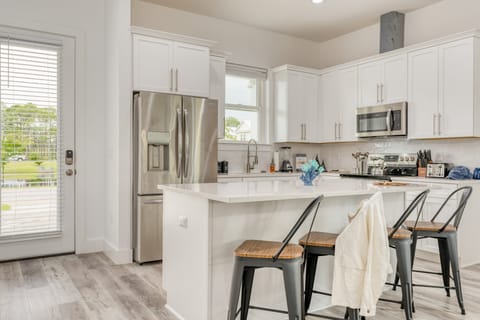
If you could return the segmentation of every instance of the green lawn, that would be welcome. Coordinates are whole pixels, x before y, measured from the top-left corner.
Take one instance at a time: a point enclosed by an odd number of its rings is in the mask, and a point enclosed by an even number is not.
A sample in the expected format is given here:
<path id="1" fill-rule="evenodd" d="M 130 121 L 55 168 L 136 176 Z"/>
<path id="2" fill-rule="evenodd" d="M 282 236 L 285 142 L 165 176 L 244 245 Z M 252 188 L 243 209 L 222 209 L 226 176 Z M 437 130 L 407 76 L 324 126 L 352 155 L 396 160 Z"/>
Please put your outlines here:
<path id="1" fill-rule="evenodd" d="M 4 180 L 36 180 L 42 178 L 42 174 L 44 176 L 53 173 L 55 178 L 57 175 L 57 162 L 53 160 L 48 161 L 44 161 L 40 166 L 33 161 L 11 161 L 6 163 L 4 170 Z"/>

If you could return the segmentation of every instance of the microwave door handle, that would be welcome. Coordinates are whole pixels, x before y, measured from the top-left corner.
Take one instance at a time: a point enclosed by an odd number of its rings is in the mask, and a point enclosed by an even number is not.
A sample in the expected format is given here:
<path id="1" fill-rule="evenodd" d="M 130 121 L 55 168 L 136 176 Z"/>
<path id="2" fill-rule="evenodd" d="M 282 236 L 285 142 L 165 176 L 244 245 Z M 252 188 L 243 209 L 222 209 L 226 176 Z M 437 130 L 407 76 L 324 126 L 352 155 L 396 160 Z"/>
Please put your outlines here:
<path id="1" fill-rule="evenodd" d="M 388 132 L 391 133 L 392 127 L 392 109 L 389 109 L 387 113 L 386 119 L 387 129 Z"/>

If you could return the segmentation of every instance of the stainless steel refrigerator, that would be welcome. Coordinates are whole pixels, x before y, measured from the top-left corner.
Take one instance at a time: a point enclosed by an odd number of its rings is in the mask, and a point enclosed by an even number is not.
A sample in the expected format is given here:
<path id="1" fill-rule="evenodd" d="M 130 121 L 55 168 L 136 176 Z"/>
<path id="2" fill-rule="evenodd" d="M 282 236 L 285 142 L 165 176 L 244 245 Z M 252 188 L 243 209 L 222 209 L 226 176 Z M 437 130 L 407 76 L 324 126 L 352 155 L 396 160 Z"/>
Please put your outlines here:
<path id="1" fill-rule="evenodd" d="M 134 260 L 140 263 L 162 259 L 163 196 L 156 186 L 162 184 L 203 183 L 217 182 L 217 101 L 193 97 L 147 92 L 134 92 L 133 101 L 133 174 L 133 224 Z"/>

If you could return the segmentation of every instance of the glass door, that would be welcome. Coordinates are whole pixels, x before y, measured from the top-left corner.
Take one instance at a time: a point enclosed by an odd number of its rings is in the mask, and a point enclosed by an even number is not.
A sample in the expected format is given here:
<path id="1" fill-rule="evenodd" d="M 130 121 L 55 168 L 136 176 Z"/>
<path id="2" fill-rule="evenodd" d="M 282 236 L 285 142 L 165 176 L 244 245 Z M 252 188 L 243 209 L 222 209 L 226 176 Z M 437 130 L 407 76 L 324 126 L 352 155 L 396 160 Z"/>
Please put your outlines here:
<path id="1" fill-rule="evenodd" d="M 20 40 L 10 34 L 4 36 L 0 33 L 0 149 L 1 156 L 0 177 L 0 261 L 14 259 L 70 252 L 74 252 L 74 181 L 75 171 L 73 158 L 74 136 L 74 73 L 73 69 L 74 45 L 73 40 L 68 38 L 45 41 Z"/>

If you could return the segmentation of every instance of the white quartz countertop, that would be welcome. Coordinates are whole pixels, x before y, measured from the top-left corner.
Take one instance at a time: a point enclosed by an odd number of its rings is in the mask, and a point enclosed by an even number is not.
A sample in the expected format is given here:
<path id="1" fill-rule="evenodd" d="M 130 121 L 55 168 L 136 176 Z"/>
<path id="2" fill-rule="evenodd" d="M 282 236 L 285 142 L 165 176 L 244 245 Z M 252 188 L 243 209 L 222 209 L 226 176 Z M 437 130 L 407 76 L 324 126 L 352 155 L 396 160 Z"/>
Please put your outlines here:
<path id="1" fill-rule="evenodd" d="M 314 186 L 305 186 L 299 181 L 283 181 L 279 180 L 267 181 L 241 182 L 218 183 L 196 184 L 162 185 L 157 186 L 159 189 L 165 191 L 171 191 L 203 197 L 211 200 L 228 203 L 240 203 L 297 199 L 308 199 L 323 195 L 326 197 L 337 197 L 366 195 L 373 194 L 378 191 L 385 193 L 402 193 L 410 191 L 420 191 L 425 189 L 426 185 L 412 184 L 404 186 L 375 186 L 373 180 L 365 179 L 340 178 L 336 179 L 319 177 Z"/>
<path id="2" fill-rule="evenodd" d="M 425 184 L 438 184 L 461 185 L 466 185 L 479 184 L 480 180 L 466 179 L 468 180 L 455 180 L 443 178 L 432 178 L 413 176 L 391 176 L 392 181 Z M 326 172 L 321 174 L 321 176 L 328 177 L 340 177 L 340 173 L 334 172 Z"/>
<path id="3" fill-rule="evenodd" d="M 232 172 L 234 173 L 222 174 L 218 174 L 218 178 L 248 178 L 253 177 L 251 178 L 262 177 L 269 177 L 273 178 L 280 177 L 291 177 L 300 176 L 302 172 L 295 172 L 291 173 L 287 172 L 276 172 L 272 173 L 260 172 L 248 173 L 236 172 L 238 173 Z"/>

